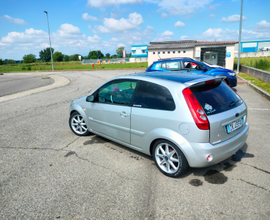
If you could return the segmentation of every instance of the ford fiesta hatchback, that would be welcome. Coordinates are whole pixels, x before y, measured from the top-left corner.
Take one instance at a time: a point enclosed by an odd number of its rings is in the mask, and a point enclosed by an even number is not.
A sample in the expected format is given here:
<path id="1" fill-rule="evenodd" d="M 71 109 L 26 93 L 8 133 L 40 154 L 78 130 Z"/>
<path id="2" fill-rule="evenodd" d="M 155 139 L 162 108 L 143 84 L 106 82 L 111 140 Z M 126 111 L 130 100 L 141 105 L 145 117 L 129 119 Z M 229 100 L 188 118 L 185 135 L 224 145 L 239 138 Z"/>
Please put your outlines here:
<path id="1" fill-rule="evenodd" d="M 244 145 L 248 135 L 249 127 L 247 121 L 247 107 L 243 100 L 228 86 L 224 83 L 222 77 L 215 78 L 202 75 L 173 72 L 156 74 L 151 72 L 117 77 L 106 82 L 89 95 L 71 101 L 69 124 L 71 129 L 76 135 L 83 136 L 93 133 L 104 137 L 148 155 L 152 155 L 156 165 L 163 174 L 172 177 L 177 177 L 181 175 L 190 167 L 203 167 L 215 164 L 228 158 Z"/>

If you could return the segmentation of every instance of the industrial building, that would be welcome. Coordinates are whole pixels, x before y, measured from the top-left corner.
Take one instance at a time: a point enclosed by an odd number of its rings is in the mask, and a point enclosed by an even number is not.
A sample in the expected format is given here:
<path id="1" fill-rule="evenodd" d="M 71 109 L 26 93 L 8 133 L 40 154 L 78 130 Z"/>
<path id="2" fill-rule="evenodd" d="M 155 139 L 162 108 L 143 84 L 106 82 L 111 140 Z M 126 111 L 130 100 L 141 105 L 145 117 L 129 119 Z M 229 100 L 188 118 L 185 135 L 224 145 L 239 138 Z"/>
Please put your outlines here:
<path id="1" fill-rule="evenodd" d="M 194 59 L 198 61 L 204 61 L 211 64 L 216 65 L 222 66 L 228 69 L 233 69 L 234 63 L 234 55 L 235 45 L 239 41 L 206 41 L 188 40 L 186 41 L 177 41 L 155 42 L 150 42 L 150 46 L 148 46 L 148 65 L 150 65 L 155 61 L 159 59 L 178 57 L 189 57 Z"/>

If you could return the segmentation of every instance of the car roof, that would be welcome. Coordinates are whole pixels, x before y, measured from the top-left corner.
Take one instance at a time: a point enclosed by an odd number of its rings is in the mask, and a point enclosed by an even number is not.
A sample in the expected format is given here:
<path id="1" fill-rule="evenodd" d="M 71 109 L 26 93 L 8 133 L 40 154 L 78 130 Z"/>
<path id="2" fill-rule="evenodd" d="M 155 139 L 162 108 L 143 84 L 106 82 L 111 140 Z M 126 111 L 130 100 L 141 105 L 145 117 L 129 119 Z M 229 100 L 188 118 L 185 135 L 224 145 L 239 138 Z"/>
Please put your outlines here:
<path id="1" fill-rule="evenodd" d="M 142 77 L 142 78 L 147 77 L 155 78 L 160 79 L 172 81 L 176 82 L 185 83 L 191 81 L 198 80 L 206 80 L 213 77 L 205 75 L 193 73 L 189 73 L 178 71 L 174 71 L 158 72 L 154 71 L 156 72 L 147 72 L 129 75 L 128 76 Z"/>
<path id="2" fill-rule="evenodd" d="M 191 60 L 196 61 L 192 58 L 188 57 L 175 57 L 171 58 L 165 58 L 157 59 L 159 60 L 154 62 L 157 62 L 161 61 L 176 60 Z"/>

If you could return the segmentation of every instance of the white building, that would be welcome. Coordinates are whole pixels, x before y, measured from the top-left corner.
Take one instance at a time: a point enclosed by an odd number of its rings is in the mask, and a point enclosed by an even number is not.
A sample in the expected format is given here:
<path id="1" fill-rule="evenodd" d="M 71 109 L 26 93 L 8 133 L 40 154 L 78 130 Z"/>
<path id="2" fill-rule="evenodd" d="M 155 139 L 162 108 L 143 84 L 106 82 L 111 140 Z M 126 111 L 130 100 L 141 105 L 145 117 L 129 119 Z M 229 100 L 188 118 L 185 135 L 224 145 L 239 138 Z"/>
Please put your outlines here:
<path id="1" fill-rule="evenodd" d="M 131 48 L 131 57 L 130 62 L 147 62 L 148 54 L 148 45 L 132 45 Z"/>
<path id="2" fill-rule="evenodd" d="M 203 61 L 225 67 L 225 68 L 229 69 L 233 69 L 234 63 L 234 53 L 235 45 L 239 41 L 203 41 L 189 40 L 187 41 L 177 41 L 155 42 L 150 42 L 150 46 L 148 46 L 148 65 L 150 65 L 155 61 L 159 59 L 168 58 L 179 57 L 187 57 L 192 58 L 198 61 Z"/>

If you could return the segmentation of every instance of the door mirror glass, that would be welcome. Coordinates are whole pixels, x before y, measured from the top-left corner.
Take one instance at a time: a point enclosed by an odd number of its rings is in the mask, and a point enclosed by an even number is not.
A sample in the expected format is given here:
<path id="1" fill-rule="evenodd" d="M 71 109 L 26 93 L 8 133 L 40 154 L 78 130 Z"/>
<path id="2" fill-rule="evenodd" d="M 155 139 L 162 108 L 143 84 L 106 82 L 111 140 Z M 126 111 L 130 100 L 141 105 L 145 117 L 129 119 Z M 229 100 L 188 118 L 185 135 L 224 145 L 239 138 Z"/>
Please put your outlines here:
<path id="1" fill-rule="evenodd" d="M 93 102 L 94 100 L 94 95 L 91 95 L 87 97 L 86 100 L 88 102 Z"/>

